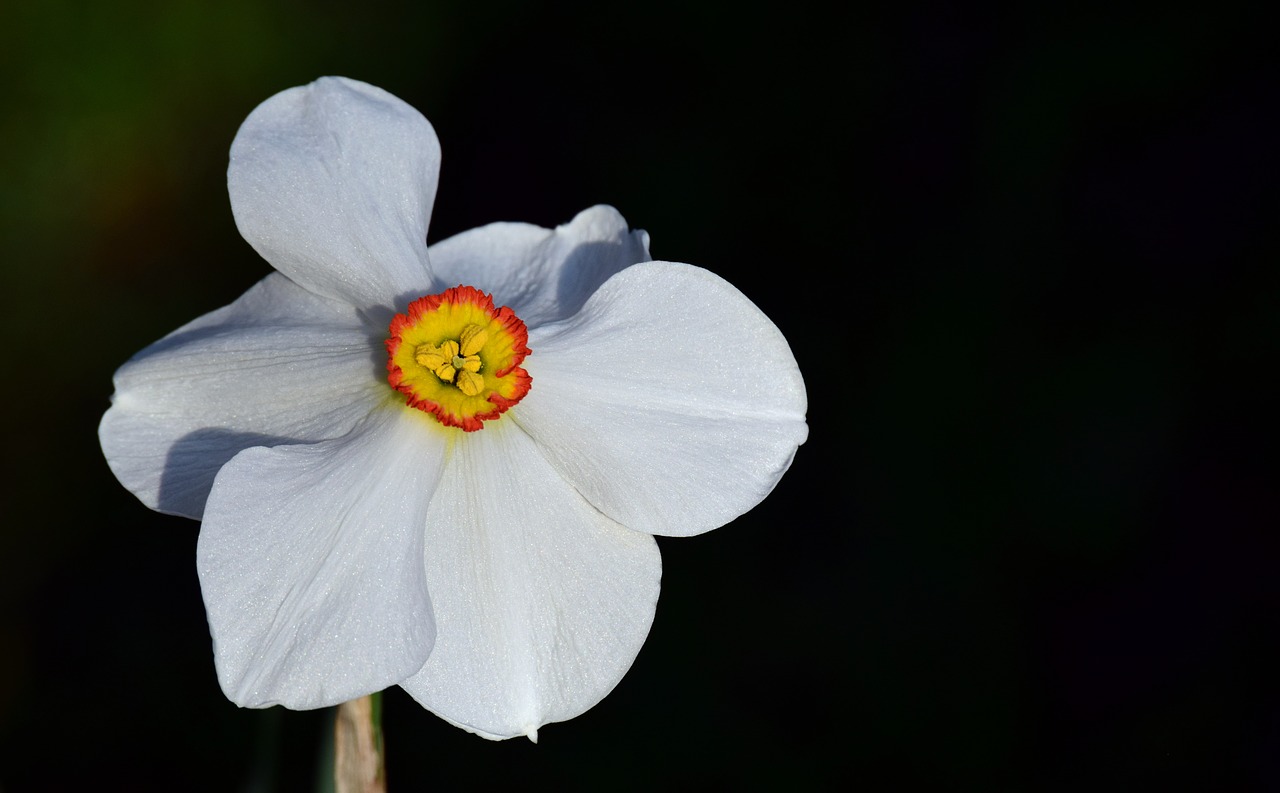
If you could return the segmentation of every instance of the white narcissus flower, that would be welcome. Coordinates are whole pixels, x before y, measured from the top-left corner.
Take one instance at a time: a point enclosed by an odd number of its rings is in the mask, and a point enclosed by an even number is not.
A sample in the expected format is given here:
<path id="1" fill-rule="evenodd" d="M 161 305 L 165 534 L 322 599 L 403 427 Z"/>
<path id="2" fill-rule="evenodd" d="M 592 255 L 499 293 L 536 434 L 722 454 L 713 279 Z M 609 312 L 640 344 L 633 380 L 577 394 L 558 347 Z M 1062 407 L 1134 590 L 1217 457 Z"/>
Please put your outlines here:
<path id="1" fill-rule="evenodd" d="M 248 116 L 232 145 L 228 181 L 234 217 L 243 236 L 276 270 L 230 305 L 195 320 L 139 353 L 116 373 L 114 399 L 100 426 L 100 441 L 114 474 L 150 508 L 203 520 L 196 555 L 221 687 L 240 706 L 306 709 L 334 705 L 398 683 L 423 706 L 458 726 L 489 738 L 534 737 L 539 726 L 575 717 L 606 696 L 630 666 L 651 627 L 662 565 L 653 535 L 689 536 L 717 528 L 756 505 L 775 486 L 807 435 L 805 387 L 788 344 L 770 320 L 727 282 L 697 266 L 649 261 L 646 233 L 630 230 L 614 208 L 595 206 L 554 230 L 499 222 L 426 246 L 441 154 L 433 129 L 417 111 L 381 89 L 342 78 L 325 78 L 271 97 Z"/>

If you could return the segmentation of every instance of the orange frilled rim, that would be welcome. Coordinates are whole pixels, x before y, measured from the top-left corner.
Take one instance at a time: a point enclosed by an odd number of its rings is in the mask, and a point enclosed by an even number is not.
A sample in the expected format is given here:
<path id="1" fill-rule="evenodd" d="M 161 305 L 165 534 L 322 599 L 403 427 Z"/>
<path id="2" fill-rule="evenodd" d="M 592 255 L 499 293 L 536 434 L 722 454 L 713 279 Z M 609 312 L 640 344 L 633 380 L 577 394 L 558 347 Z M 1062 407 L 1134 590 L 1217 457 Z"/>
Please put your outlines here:
<path id="1" fill-rule="evenodd" d="M 392 387 L 406 395 L 408 405 L 433 415 L 443 426 L 457 427 L 468 432 L 478 430 L 519 402 L 530 390 L 532 379 L 520 365 L 529 353 L 527 328 L 509 307 L 495 308 L 492 296 L 473 287 L 461 285 L 438 294 L 421 297 L 410 303 L 405 314 L 397 314 L 390 323 L 390 337 L 386 340 L 388 380 Z M 424 351 L 455 350 L 464 333 L 473 340 L 484 334 L 483 343 L 471 341 L 467 352 L 479 360 L 478 378 L 465 385 L 475 394 L 465 393 L 452 375 L 453 368 L 431 368 L 428 362 L 439 362 L 439 356 L 431 357 Z"/>

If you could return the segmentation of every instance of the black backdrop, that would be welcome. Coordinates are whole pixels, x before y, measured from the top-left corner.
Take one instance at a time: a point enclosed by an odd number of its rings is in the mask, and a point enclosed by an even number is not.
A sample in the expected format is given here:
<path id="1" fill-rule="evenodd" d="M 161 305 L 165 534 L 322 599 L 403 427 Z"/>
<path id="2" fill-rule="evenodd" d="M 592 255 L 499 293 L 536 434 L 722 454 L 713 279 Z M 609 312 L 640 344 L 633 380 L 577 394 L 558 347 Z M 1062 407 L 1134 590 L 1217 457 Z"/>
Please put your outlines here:
<path id="1" fill-rule="evenodd" d="M 218 692 L 194 566 L 196 523 L 150 513 L 110 477 L 94 436 L 116 365 L 175 326 L 230 301 L 269 270 L 236 235 L 225 193 L 226 150 L 243 116 L 273 92 L 334 72 L 378 84 L 423 110 L 439 132 L 445 159 L 431 239 L 499 219 L 557 225 L 593 203 L 610 203 L 651 234 L 654 257 L 699 264 L 731 280 L 772 317 L 791 341 L 809 387 L 811 436 L 773 496 L 734 524 L 700 538 L 662 541 L 664 586 L 655 627 L 631 672 L 604 702 L 577 720 L 543 729 L 540 744 L 483 741 L 446 725 L 394 688 L 385 697 L 391 790 L 456 785 L 631 789 L 896 787 L 913 781 L 1011 789 L 1280 788 L 1280 725 L 1276 494 L 1268 385 L 1278 345 L 1276 90 L 1261 23 L 1232 11 L 963 10 L 938 4 L 857 4 L 823 12 L 807 3 L 655 5 L 292 3 L 134 3 L 97 7 L 68 2 L 0 11 L 11 41 L 0 58 L 6 112 L 0 121 L 5 432 L 0 570 L 0 790 L 314 790 L 327 713 L 239 711 Z"/>

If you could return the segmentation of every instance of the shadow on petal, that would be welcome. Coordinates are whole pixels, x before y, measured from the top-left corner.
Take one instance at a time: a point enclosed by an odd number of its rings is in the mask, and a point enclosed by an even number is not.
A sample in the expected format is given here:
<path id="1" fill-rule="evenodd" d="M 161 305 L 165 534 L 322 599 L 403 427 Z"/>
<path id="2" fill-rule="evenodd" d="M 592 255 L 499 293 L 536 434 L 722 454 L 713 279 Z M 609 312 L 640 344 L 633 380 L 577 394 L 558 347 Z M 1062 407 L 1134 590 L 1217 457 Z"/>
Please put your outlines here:
<path id="1" fill-rule="evenodd" d="M 158 511 L 201 519 L 216 474 L 234 456 L 245 449 L 260 446 L 269 447 L 302 442 L 297 439 L 252 432 L 239 432 L 218 428 L 207 428 L 188 433 L 173 444 L 166 457 L 161 477 L 157 499 Z"/>
<path id="2" fill-rule="evenodd" d="M 636 258 L 646 252 L 628 235 L 624 240 L 612 242 L 591 242 L 576 246 L 568 256 L 558 275 L 555 293 L 555 318 L 567 319 L 577 314 L 586 302 L 599 288 L 607 280 L 617 273 L 648 258 Z"/>

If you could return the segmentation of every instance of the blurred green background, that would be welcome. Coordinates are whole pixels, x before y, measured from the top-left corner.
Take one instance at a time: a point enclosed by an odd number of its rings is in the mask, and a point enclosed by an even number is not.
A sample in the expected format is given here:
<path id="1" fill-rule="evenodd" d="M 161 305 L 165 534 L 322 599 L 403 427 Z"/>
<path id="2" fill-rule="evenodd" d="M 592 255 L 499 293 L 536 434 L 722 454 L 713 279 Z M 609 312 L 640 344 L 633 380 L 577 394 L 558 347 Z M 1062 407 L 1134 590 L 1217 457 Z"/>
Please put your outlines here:
<path id="1" fill-rule="evenodd" d="M 489 743 L 447 726 L 393 688 L 386 701 L 391 790 L 462 784 L 589 789 L 825 789 L 935 781 L 957 789 L 1280 788 L 1280 602 L 1272 378 L 1278 350 L 1277 106 L 1264 25 L 1223 5 L 1212 13 L 1008 8 L 996 14 L 938 4 L 672 4 L 169 2 L 50 2 L 0 6 L 0 289 L 6 430 L 0 482 L 0 790 L 313 790 L 328 714 L 237 710 L 218 691 L 194 566 L 196 523 L 149 512 L 112 479 L 95 439 L 117 365 L 176 326 L 232 300 L 270 270 L 236 234 L 225 191 L 226 152 L 241 120 L 268 95 L 330 73 L 378 84 L 425 112 L 445 150 L 431 240 L 499 219 L 558 225 L 592 203 L 610 203 L 651 236 L 654 257 L 700 264 L 730 279 L 774 319 L 791 341 L 809 387 L 811 436 L 773 496 L 731 526 L 696 539 L 663 541 L 664 591 L 650 640 L 617 690 L 582 718 L 542 730 L 541 743 Z"/>

